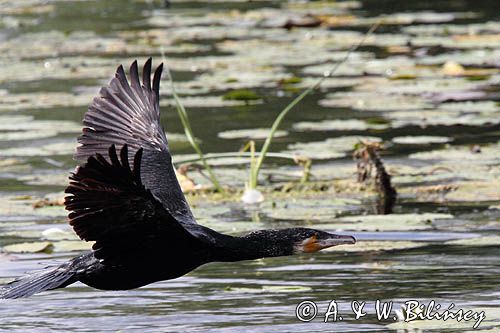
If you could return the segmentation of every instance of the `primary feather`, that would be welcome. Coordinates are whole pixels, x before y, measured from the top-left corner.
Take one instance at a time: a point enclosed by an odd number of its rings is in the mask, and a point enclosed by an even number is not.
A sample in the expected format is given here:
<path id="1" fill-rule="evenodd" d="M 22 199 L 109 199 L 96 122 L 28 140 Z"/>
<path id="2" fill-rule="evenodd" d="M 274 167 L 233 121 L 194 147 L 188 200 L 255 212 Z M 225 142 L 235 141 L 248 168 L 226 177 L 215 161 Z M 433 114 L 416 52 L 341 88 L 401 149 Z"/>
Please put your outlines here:
<path id="1" fill-rule="evenodd" d="M 89 158 L 98 155 L 107 156 L 109 147 L 114 144 L 118 151 L 126 144 L 132 158 L 139 149 L 143 149 L 141 161 L 141 179 L 144 186 L 150 190 L 153 195 L 180 223 L 195 224 L 195 220 L 186 201 L 176 177 L 165 133 L 160 123 L 159 88 L 163 65 L 158 66 L 154 73 L 153 81 L 151 85 L 151 58 L 145 62 L 142 74 L 142 83 L 140 82 L 137 61 L 134 61 L 130 67 L 130 85 L 122 65 L 118 67 L 114 77 L 109 84 L 101 89 L 98 96 L 94 98 L 88 109 L 83 121 L 84 126 L 82 135 L 78 139 L 79 145 L 75 154 L 75 159 L 81 162 L 86 162 Z"/>

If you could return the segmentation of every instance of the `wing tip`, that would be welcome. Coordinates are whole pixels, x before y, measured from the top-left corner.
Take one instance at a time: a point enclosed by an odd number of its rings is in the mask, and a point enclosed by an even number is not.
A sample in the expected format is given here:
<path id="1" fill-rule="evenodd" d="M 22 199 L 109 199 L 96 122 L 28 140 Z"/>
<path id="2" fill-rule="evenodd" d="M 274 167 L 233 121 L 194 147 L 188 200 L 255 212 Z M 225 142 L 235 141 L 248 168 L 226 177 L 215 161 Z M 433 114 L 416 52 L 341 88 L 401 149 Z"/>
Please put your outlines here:
<path id="1" fill-rule="evenodd" d="M 93 98 L 84 116 L 82 132 L 78 139 L 79 143 L 73 155 L 73 159 L 82 164 L 86 162 L 89 156 L 97 152 L 107 155 L 110 143 L 117 143 L 117 152 L 125 142 L 129 143 L 129 151 L 137 149 L 141 146 L 156 149 L 158 145 L 168 152 L 168 144 L 164 133 L 159 125 L 159 92 L 161 76 L 164 67 L 162 63 L 153 70 L 153 58 L 149 57 L 145 62 L 141 73 L 139 73 L 138 60 L 133 60 L 130 66 L 129 74 L 123 64 L 118 65 L 115 73 L 108 85 L 101 87 L 98 95 Z M 113 128 L 116 118 L 120 118 L 120 127 L 128 126 L 132 131 L 139 132 L 143 127 L 136 130 L 131 119 L 137 116 L 146 124 L 152 124 L 160 129 L 155 135 L 156 140 L 153 144 L 139 135 L 129 135 L 121 130 Z"/>
<path id="2" fill-rule="evenodd" d="M 144 87 L 150 92 L 152 88 L 151 85 L 151 73 L 152 61 L 152 57 L 149 57 L 145 63 L 143 67 L 143 87 Z"/>
<path id="3" fill-rule="evenodd" d="M 121 81 L 125 80 L 125 82 L 127 81 L 126 78 L 125 70 L 124 69 L 123 64 L 120 64 L 117 68 L 115 73 L 115 77 Z"/>
<path id="4" fill-rule="evenodd" d="M 163 61 L 156 69 L 154 74 L 153 83 L 153 90 L 157 99 L 157 101 L 155 102 L 159 103 L 159 95 L 160 83 L 163 70 L 163 65 L 164 67 Z"/>
<path id="5" fill-rule="evenodd" d="M 129 70 L 130 76 L 131 86 L 134 87 L 140 87 L 139 75 L 138 66 L 138 62 L 136 58 L 132 63 Z"/>

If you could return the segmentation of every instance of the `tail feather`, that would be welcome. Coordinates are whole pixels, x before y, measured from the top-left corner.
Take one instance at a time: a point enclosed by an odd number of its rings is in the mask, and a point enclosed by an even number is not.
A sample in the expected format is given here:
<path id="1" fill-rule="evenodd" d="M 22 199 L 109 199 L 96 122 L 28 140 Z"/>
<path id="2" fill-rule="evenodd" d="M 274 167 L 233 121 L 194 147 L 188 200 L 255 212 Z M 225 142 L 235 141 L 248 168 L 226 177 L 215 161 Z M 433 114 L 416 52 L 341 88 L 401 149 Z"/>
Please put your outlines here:
<path id="1" fill-rule="evenodd" d="M 0 299 L 10 299 L 27 297 L 40 292 L 64 287 L 76 281 L 74 271 L 69 268 L 67 264 L 56 267 L 50 267 L 19 278 L 0 288 Z"/>

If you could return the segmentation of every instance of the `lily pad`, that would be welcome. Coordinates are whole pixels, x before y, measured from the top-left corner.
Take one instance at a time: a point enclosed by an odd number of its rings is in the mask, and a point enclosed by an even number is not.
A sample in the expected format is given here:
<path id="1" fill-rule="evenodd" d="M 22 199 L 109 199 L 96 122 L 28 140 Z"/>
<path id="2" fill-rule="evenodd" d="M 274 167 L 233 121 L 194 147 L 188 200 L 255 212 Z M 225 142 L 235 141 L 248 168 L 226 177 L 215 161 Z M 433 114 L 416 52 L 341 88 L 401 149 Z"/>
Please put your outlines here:
<path id="1" fill-rule="evenodd" d="M 50 185 L 67 186 L 69 179 L 69 170 L 63 170 L 58 169 L 54 170 L 40 170 L 36 174 L 22 175 L 16 179 L 28 185 L 38 185 L 36 186 Z M 57 200 L 63 198 L 62 194 Z"/>
<path id="2" fill-rule="evenodd" d="M 193 107 L 203 108 L 212 107 L 219 107 L 242 106 L 262 104 L 264 102 L 261 100 L 248 100 L 244 101 L 240 100 L 226 100 L 221 96 L 181 96 L 180 98 L 183 105 L 188 108 Z M 175 99 L 166 99 L 161 101 L 163 103 L 170 106 L 175 106 Z"/>
<path id="3" fill-rule="evenodd" d="M 450 214 L 428 213 L 422 214 L 401 214 L 379 215 L 350 216 L 338 218 L 335 223 L 331 223 L 318 226 L 325 229 L 344 230 L 367 231 L 397 231 L 420 230 L 435 229 L 435 221 L 440 220 L 452 219 L 454 217 Z"/>
<path id="4" fill-rule="evenodd" d="M 442 104 L 438 106 L 439 111 L 440 110 L 457 112 L 466 113 L 500 113 L 500 105 L 499 105 L 493 101 L 486 101 L 472 102 L 468 101 L 466 102 L 451 102 Z"/>
<path id="5" fill-rule="evenodd" d="M 38 139 L 56 136 L 58 134 L 57 131 L 34 132 L 24 131 L 18 131 L 14 132 L 0 132 L 0 141 L 6 141 L 25 140 L 29 140 Z"/>
<path id="6" fill-rule="evenodd" d="M 257 140 L 266 139 L 270 133 L 270 129 L 264 128 L 258 128 L 256 129 L 251 129 L 231 130 L 220 132 L 218 133 L 218 137 L 225 139 L 250 139 Z M 274 132 L 274 138 L 286 136 L 289 132 L 282 130 L 278 130 Z"/>
<path id="7" fill-rule="evenodd" d="M 229 92 L 222 96 L 223 100 L 229 100 L 246 101 L 250 101 L 257 100 L 261 99 L 261 98 L 258 94 L 253 91 L 245 89 L 241 89 L 237 90 L 234 90 Z"/>
<path id="8" fill-rule="evenodd" d="M 54 247 L 54 252 L 78 252 L 87 251 L 91 249 L 94 242 L 88 242 L 77 240 L 61 240 L 63 241 L 58 241 L 53 243 Z"/>
<path id="9" fill-rule="evenodd" d="M 307 292 L 312 290 L 312 288 L 304 286 L 279 285 L 278 285 L 271 285 L 267 286 L 263 286 L 260 288 L 251 288 L 243 287 L 245 288 L 230 287 L 226 287 L 225 290 L 226 292 L 245 293 L 286 293 L 303 292 Z"/>
<path id="10" fill-rule="evenodd" d="M 381 138 L 366 136 L 342 136 L 344 137 L 330 138 L 324 141 L 301 143 L 297 143 L 289 145 L 285 153 L 290 153 L 308 157 L 314 159 L 331 159 L 340 158 L 346 156 L 348 152 L 354 150 L 354 147 L 358 142 L 363 140 L 376 142 L 380 142 Z"/>
<path id="11" fill-rule="evenodd" d="M 78 238 L 74 232 L 69 230 L 64 230 L 60 228 L 59 228 L 54 227 L 43 230 L 41 234 L 41 238 L 52 241 L 71 240 L 77 240 Z"/>
<path id="12" fill-rule="evenodd" d="M 268 217 L 279 220 L 290 220 L 294 221 L 298 220 L 309 221 L 319 221 L 330 222 L 337 216 L 343 213 L 359 209 L 361 202 L 355 199 L 332 198 L 328 199 L 302 199 L 284 204 L 271 205 L 266 203 L 262 208 L 262 210 Z M 321 206 L 321 210 L 317 208 Z"/>
<path id="13" fill-rule="evenodd" d="M 392 139 L 393 142 L 398 144 L 415 145 L 420 145 L 436 143 L 447 143 L 452 141 L 453 139 L 448 137 L 438 136 L 403 136 L 401 137 L 396 137 Z"/>
<path id="14" fill-rule="evenodd" d="M 424 242 L 402 241 L 358 241 L 356 244 L 347 246 L 339 246 L 333 247 L 323 250 L 329 252 L 374 252 L 386 251 L 407 250 L 427 246 L 430 244 Z"/>
<path id="15" fill-rule="evenodd" d="M 53 120 L 35 120 L 34 117 L 25 115 L 4 115 L 0 117 L 0 131 L 23 131 L 30 132 L 26 135 L 32 135 L 32 131 L 36 133 L 43 132 L 40 134 L 49 133 L 79 133 L 81 130 L 81 125 L 71 121 Z M 7 133 L 0 133 L 1 134 L 9 134 Z"/>
<path id="16" fill-rule="evenodd" d="M 105 79 L 116 69 L 116 59 L 112 59 L 83 56 L 82 57 L 72 56 L 74 57 L 50 58 L 45 58 L 42 60 L 34 60 L 13 62 L 8 60 L 4 62 L 0 57 L 0 82 L 22 82 L 49 79 L 94 79 L 98 78 Z M 11 39 L 8 43 L 2 43 L 0 49 L 7 52 L 11 52 L 14 50 L 20 50 L 14 46 L 19 44 L 28 45 L 31 41 Z M 50 98 L 43 98 L 45 105 L 50 102 Z M 23 58 L 24 54 L 15 53 L 14 56 Z M 93 92 L 88 91 L 89 94 L 99 92 L 96 86 Z M 15 109 L 14 100 L 11 100 L 9 104 Z M 28 98 L 33 99 L 34 95 L 27 94 Z M 20 95 L 17 94 L 12 97 L 19 99 Z M 35 35 L 25 39 L 40 37 Z M 51 57 L 53 54 L 53 50 L 49 50 L 51 53 Z M 59 94 L 54 96 L 64 96 Z M 33 54 L 28 55 L 31 58 Z"/>
<path id="17" fill-rule="evenodd" d="M 423 128 L 440 125 L 447 126 L 461 125 L 470 126 L 477 126 L 492 125 L 500 123 L 500 119 L 499 117 L 489 113 L 482 113 L 458 114 L 454 111 L 442 110 L 413 110 L 409 111 L 390 112 L 386 115 L 391 121 L 392 127 L 396 128 L 408 126 L 412 125 L 421 127 Z"/>
<path id="18" fill-rule="evenodd" d="M 470 147 L 450 147 L 446 149 L 436 150 L 425 152 L 420 152 L 408 155 L 410 159 L 431 160 L 442 160 L 455 161 L 459 163 L 468 163 L 472 162 L 476 164 L 492 164 L 497 163 L 500 159 L 500 144 L 491 145 L 480 147 L 480 151 L 476 152 Z"/>
<path id="19" fill-rule="evenodd" d="M 351 108 L 355 110 L 366 111 L 389 111 L 414 110 L 426 108 L 430 108 L 432 106 L 421 97 L 415 96 L 388 95 L 380 99 L 380 93 L 374 92 L 349 92 L 347 93 L 340 93 L 328 95 L 326 99 L 320 100 L 319 104 L 324 107 L 335 108 Z"/>
<path id="20" fill-rule="evenodd" d="M 53 252 L 54 248 L 53 243 L 44 241 L 42 242 L 30 242 L 14 244 L 8 245 L 3 247 L 3 250 L 10 253 L 49 253 Z"/>
<path id="21" fill-rule="evenodd" d="M 446 200 L 452 202 L 483 202 L 500 201 L 500 179 L 497 172 L 497 176 L 493 176 L 491 180 L 487 181 L 478 181 L 458 182 L 454 183 L 457 189 L 446 194 Z"/>
<path id="22" fill-rule="evenodd" d="M 298 131 L 358 131 L 362 131 L 370 129 L 374 129 L 379 130 L 388 128 L 390 126 L 387 124 L 374 124 L 368 123 L 364 121 L 355 119 L 350 119 L 348 120 L 326 120 L 319 122 L 300 122 L 293 125 L 293 128 Z"/>
<path id="23" fill-rule="evenodd" d="M 499 246 L 500 244 L 500 236 L 498 235 L 494 235 L 490 236 L 486 236 L 473 238 L 461 239 L 448 241 L 444 244 L 452 245 L 469 246 Z"/>
<path id="24" fill-rule="evenodd" d="M 26 109 L 38 109 L 58 107 L 67 107 L 84 106 L 88 105 L 96 93 L 88 94 L 72 94 L 60 92 L 37 92 L 35 93 L 10 94 L 4 95 L 0 101 L 0 111 L 14 111 Z"/>
<path id="25" fill-rule="evenodd" d="M 16 147 L 4 149 L 0 149 L 0 156 L 18 157 L 21 156 L 27 157 L 30 156 L 44 156 L 67 155 L 71 155 L 75 151 L 77 144 L 73 139 L 72 141 L 51 143 L 41 146 Z"/>
<path id="26" fill-rule="evenodd" d="M 89 242 L 68 240 L 61 240 L 63 241 L 52 242 L 46 241 L 21 243 L 8 245 L 3 247 L 3 250 L 9 253 L 42 253 L 65 252 L 79 252 L 89 250 L 91 249 L 93 243 Z"/>

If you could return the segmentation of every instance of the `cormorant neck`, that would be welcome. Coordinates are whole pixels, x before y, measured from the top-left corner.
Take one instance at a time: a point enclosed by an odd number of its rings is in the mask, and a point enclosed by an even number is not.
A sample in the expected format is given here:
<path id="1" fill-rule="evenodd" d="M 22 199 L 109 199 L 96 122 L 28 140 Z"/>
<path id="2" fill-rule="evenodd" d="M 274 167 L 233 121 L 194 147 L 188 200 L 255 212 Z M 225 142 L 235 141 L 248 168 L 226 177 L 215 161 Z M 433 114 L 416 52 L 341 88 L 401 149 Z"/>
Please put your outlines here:
<path id="1" fill-rule="evenodd" d="M 240 237 L 236 237 L 220 234 L 222 237 L 218 240 L 213 261 L 230 262 L 245 260 L 251 260 L 268 257 L 273 257 L 291 255 L 293 254 L 293 246 L 282 242 L 273 242 L 266 234 L 266 230 L 262 230 Z"/>

